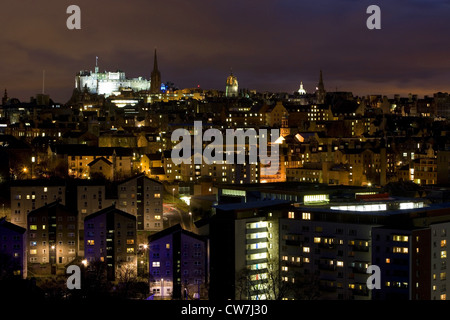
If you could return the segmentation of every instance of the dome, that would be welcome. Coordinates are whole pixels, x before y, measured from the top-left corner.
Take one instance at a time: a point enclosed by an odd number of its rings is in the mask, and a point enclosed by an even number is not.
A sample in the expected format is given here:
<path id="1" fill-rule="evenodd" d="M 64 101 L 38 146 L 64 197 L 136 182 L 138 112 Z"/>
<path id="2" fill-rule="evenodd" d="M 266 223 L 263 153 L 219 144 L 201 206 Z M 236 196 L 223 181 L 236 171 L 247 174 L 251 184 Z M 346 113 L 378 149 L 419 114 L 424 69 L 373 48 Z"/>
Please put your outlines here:
<path id="1" fill-rule="evenodd" d="M 232 71 L 231 74 L 227 77 L 226 84 L 225 93 L 226 97 L 234 97 L 238 96 L 238 83 L 237 78 L 233 75 Z"/>
<path id="2" fill-rule="evenodd" d="M 226 84 L 228 86 L 237 86 L 238 84 L 237 78 L 232 74 L 231 74 L 227 77 Z"/>
<path id="3" fill-rule="evenodd" d="M 299 94 L 301 95 L 305 95 L 307 93 L 303 86 L 303 84 L 301 81 L 300 87 L 298 91 Z"/>

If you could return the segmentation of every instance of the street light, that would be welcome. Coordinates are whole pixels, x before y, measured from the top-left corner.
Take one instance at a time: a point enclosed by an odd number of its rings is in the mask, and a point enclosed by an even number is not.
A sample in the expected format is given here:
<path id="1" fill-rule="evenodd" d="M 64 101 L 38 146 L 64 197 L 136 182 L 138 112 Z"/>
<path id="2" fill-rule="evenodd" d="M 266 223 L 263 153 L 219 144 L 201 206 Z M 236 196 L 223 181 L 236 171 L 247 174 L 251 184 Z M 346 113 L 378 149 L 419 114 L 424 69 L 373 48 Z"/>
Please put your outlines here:
<path id="1" fill-rule="evenodd" d="M 193 220 L 192 216 L 192 212 L 189 212 L 190 220 L 190 225 L 192 230 L 193 225 L 193 221 L 192 218 Z"/>
<path id="2" fill-rule="evenodd" d="M 172 189 L 173 193 L 173 203 L 175 203 L 174 196 L 175 188 Z"/>

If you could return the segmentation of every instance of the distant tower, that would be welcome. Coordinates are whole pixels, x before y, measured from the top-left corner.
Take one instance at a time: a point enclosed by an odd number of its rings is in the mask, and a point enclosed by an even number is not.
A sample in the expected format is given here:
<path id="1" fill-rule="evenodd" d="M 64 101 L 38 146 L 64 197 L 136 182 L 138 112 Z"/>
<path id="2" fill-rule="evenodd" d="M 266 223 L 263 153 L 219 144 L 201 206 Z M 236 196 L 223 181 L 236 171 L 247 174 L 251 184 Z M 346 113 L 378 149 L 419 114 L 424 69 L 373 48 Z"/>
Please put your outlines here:
<path id="1" fill-rule="evenodd" d="M 299 95 L 305 95 L 307 93 L 303 86 L 303 84 L 301 81 L 300 87 L 298 91 Z"/>
<path id="2" fill-rule="evenodd" d="M 230 74 L 227 78 L 226 83 L 226 88 L 225 93 L 226 97 L 237 97 L 238 95 L 238 83 L 237 78 L 233 75 L 232 70 Z"/>
<path id="3" fill-rule="evenodd" d="M 7 101 L 8 101 L 7 90 L 5 89 L 3 98 L 2 99 L 2 105 L 6 105 Z"/>
<path id="4" fill-rule="evenodd" d="M 96 60 L 95 71 L 96 74 L 99 73 L 98 60 L 98 56 L 96 56 Z"/>
<path id="5" fill-rule="evenodd" d="M 153 70 L 151 74 L 150 93 L 152 94 L 156 94 L 160 93 L 161 83 L 161 75 L 159 69 L 158 71 L 157 56 L 156 50 L 155 48 L 154 59 L 154 65 Z"/>
<path id="6" fill-rule="evenodd" d="M 316 92 L 316 103 L 319 104 L 323 104 L 325 103 L 325 99 L 326 93 L 323 82 L 322 70 L 320 70 L 320 78 Z"/>

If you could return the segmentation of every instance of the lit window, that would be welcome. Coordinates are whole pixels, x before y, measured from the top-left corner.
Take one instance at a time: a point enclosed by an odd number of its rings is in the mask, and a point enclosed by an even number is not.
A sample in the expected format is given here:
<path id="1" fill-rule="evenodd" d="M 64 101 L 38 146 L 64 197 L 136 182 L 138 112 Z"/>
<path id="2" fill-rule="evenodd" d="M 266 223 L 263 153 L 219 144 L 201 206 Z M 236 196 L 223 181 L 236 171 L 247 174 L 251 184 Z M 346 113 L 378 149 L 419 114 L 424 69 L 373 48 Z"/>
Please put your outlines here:
<path id="1" fill-rule="evenodd" d="M 160 267 L 160 262 L 159 261 L 155 261 L 152 263 L 152 267 Z"/>
<path id="2" fill-rule="evenodd" d="M 408 248 L 404 247 L 393 247 L 393 253 L 403 253 L 407 254 L 408 252 Z"/>
<path id="3" fill-rule="evenodd" d="M 170 249 L 170 243 L 167 243 L 166 245 L 166 249 Z"/>
<path id="4" fill-rule="evenodd" d="M 310 248 L 308 247 L 303 247 L 303 252 L 308 253 L 310 252 Z"/>
<path id="5" fill-rule="evenodd" d="M 408 242 L 408 236 L 400 235 L 394 235 L 393 237 L 393 241 L 406 242 Z"/>
<path id="6" fill-rule="evenodd" d="M 94 245 L 94 240 L 87 240 L 87 244 L 90 245 Z"/>
<path id="7" fill-rule="evenodd" d="M 134 248 L 127 248 L 127 253 L 134 253 Z"/>
<path id="8" fill-rule="evenodd" d="M 133 244 L 134 244 L 134 239 L 127 239 L 127 244 L 130 244 L 128 245 Z"/>
<path id="9" fill-rule="evenodd" d="M 290 219 L 294 219 L 295 215 L 295 213 L 293 212 L 288 212 L 288 218 Z"/>
<path id="10" fill-rule="evenodd" d="M 31 251 L 30 249 L 30 254 L 34 255 L 37 254 L 37 250 L 36 249 L 32 249 Z"/>
<path id="11" fill-rule="evenodd" d="M 447 258 L 447 255 L 446 250 L 442 250 L 444 251 L 441 251 L 440 256 L 442 258 Z"/>
<path id="12" fill-rule="evenodd" d="M 302 219 L 305 220 L 311 220 L 311 214 L 306 212 L 303 212 L 302 215 Z"/>
<path id="13" fill-rule="evenodd" d="M 30 230 L 37 230 L 37 225 L 30 225 Z"/>

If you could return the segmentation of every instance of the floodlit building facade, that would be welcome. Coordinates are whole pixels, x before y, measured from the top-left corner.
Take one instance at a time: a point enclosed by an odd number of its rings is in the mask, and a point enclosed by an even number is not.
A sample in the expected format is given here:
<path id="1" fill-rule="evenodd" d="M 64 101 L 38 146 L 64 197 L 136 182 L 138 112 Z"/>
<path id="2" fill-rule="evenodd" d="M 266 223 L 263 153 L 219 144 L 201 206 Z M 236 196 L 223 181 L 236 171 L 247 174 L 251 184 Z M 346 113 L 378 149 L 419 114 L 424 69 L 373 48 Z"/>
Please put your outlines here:
<path id="1" fill-rule="evenodd" d="M 137 240 L 136 217 L 118 209 L 114 205 L 87 216 L 84 220 L 84 236 L 85 258 L 88 264 L 96 262 L 102 262 L 106 264 L 107 276 L 108 280 L 115 280 L 124 269 L 130 269 L 137 272 L 137 261 L 136 257 L 137 249 Z"/>

